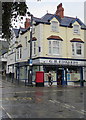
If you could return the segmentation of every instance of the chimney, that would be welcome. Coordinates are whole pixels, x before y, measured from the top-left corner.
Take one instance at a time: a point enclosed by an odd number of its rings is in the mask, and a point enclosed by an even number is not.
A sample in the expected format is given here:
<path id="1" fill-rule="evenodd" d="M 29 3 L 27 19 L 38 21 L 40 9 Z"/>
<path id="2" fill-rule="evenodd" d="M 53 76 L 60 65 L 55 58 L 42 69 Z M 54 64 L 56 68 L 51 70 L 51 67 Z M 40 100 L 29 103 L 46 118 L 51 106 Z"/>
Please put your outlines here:
<path id="1" fill-rule="evenodd" d="M 30 19 L 28 18 L 26 18 L 25 26 L 26 30 L 29 26 L 30 28 Z"/>
<path id="2" fill-rule="evenodd" d="M 61 17 L 62 19 L 64 16 L 64 8 L 62 7 L 62 3 L 61 3 L 57 6 L 56 15 Z"/>

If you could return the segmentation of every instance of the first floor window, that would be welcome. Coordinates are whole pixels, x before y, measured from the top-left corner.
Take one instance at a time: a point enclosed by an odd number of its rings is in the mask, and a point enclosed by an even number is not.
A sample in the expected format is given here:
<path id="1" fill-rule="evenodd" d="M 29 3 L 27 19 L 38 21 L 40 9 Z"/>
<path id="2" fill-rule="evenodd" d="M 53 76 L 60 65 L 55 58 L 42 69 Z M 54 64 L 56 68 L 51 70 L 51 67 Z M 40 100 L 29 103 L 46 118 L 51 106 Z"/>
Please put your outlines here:
<path id="1" fill-rule="evenodd" d="M 34 51 L 33 51 L 35 55 L 36 53 L 36 42 L 34 42 Z"/>
<path id="2" fill-rule="evenodd" d="M 19 59 L 19 49 L 17 49 L 17 59 Z"/>
<path id="3" fill-rule="evenodd" d="M 25 38 L 26 46 L 27 48 L 27 35 Z"/>
<path id="4" fill-rule="evenodd" d="M 53 41 L 53 54 L 59 54 L 60 50 L 59 41 Z"/>
<path id="5" fill-rule="evenodd" d="M 22 57 L 22 48 L 21 47 L 17 49 L 17 59 L 21 59 Z"/>
<path id="6" fill-rule="evenodd" d="M 80 43 L 76 43 L 76 54 L 81 55 L 82 53 L 82 47 Z"/>
<path id="7" fill-rule="evenodd" d="M 22 58 L 22 48 L 20 48 L 20 58 Z"/>
<path id="8" fill-rule="evenodd" d="M 74 42 L 73 44 L 72 42 L 72 55 L 79 55 L 79 56 L 83 54 L 83 46 L 84 48 L 83 43 Z"/>
<path id="9" fill-rule="evenodd" d="M 62 41 L 54 40 L 50 40 L 49 43 L 49 54 L 55 55 L 60 54 L 60 46 L 61 48 L 60 44 L 61 46 L 60 42 Z"/>
<path id="10" fill-rule="evenodd" d="M 32 49 L 33 47 L 32 52 L 33 57 L 36 53 L 36 41 L 32 41 Z"/>
<path id="11" fill-rule="evenodd" d="M 49 41 L 49 54 L 51 54 L 51 41 Z"/>

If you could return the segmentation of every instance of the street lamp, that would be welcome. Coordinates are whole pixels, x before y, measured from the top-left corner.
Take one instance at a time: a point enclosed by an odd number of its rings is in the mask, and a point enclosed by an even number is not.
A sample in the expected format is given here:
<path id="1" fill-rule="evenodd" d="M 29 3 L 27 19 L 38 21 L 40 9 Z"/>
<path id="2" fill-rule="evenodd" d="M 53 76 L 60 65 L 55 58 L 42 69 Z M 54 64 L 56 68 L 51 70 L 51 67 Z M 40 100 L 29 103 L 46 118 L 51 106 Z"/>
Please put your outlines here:
<path id="1" fill-rule="evenodd" d="M 30 23 L 30 52 L 29 65 L 28 78 L 28 86 L 32 86 L 32 31 L 33 19 L 33 15 L 29 13 L 31 12 L 28 12 L 28 16 L 32 17 L 31 18 Z"/>

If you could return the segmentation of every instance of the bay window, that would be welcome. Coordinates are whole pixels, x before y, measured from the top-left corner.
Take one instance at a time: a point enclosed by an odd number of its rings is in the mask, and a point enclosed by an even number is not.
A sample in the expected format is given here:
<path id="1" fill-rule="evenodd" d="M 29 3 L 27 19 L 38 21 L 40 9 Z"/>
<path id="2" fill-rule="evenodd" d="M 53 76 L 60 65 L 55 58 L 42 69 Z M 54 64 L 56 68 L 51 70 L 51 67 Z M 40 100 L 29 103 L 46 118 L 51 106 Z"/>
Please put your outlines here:
<path id="1" fill-rule="evenodd" d="M 82 56 L 83 54 L 83 46 L 84 48 L 83 43 L 73 42 L 72 45 L 72 55 L 78 56 Z"/>
<path id="2" fill-rule="evenodd" d="M 49 43 L 49 54 L 55 55 L 59 55 L 60 54 L 61 42 L 62 41 L 56 40 L 50 40 Z"/>

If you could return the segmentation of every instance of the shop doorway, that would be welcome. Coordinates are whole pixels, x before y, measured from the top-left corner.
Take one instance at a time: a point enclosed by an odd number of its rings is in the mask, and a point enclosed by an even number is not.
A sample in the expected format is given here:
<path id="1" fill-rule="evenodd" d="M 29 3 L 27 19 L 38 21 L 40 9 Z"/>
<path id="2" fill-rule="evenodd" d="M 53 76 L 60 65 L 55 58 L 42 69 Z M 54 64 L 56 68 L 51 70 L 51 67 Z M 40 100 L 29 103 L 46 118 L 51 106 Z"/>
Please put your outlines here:
<path id="1" fill-rule="evenodd" d="M 62 85 L 62 70 L 58 70 L 57 83 L 57 85 Z"/>

